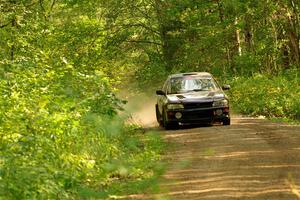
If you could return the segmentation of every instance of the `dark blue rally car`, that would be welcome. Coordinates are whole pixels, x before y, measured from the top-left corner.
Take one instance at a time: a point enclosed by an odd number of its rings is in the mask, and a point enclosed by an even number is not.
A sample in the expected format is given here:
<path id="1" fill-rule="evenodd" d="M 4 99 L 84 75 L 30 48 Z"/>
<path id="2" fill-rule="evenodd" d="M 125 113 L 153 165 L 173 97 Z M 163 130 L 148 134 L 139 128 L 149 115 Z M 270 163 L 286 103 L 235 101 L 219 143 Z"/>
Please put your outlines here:
<path id="1" fill-rule="evenodd" d="M 223 90 L 231 89 L 229 85 L 220 86 L 210 73 L 204 72 L 191 72 L 189 73 L 183 73 L 170 75 L 164 84 L 162 90 L 157 90 L 156 93 L 158 95 L 156 107 L 156 117 L 159 124 L 167 129 L 174 128 L 181 124 L 198 124 L 220 122 L 224 125 L 230 125 L 229 101 Z"/>

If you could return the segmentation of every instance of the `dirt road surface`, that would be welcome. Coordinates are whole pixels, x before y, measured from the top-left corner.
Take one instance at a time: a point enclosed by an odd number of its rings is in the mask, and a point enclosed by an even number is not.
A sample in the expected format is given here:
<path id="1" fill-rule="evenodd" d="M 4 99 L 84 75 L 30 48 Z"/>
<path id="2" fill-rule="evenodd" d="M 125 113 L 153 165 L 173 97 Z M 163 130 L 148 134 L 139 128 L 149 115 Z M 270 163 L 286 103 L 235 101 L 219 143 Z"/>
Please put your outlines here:
<path id="1" fill-rule="evenodd" d="M 232 120 L 232 125 L 228 126 L 217 125 L 206 127 L 184 127 L 178 130 L 174 130 L 166 131 L 158 127 L 155 122 L 153 106 L 147 106 L 139 112 L 140 121 L 143 125 L 159 131 L 162 136 L 171 146 L 164 158 L 169 163 L 165 174 L 160 182 L 161 192 L 149 198 L 149 195 L 135 196 L 135 199 L 186 200 L 195 200 L 199 199 L 210 200 L 299 200 L 300 194 L 300 126 L 290 125 L 283 123 L 276 123 L 263 119 L 251 118 L 234 116 Z M 150 119 L 149 120 L 149 116 L 154 116 Z"/>
<path id="2" fill-rule="evenodd" d="M 233 117 L 233 125 L 227 126 L 216 125 L 209 127 L 185 127 L 179 130 L 164 131 L 164 130 L 159 131 L 165 140 L 172 144 L 171 150 L 165 155 L 165 159 L 169 162 L 169 166 L 161 183 L 162 193 L 152 198 L 156 199 L 167 199 L 194 200 L 198 199 L 213 200 L 224 200 L 228 199 L 241 200 L 265 200 L 276 199 L 289 200 L 298 199 L 296 194 L 300 184 L 300 126 L 294 126 L 281 123 L 273 123 L 267 120 L 241 117 Z"/>

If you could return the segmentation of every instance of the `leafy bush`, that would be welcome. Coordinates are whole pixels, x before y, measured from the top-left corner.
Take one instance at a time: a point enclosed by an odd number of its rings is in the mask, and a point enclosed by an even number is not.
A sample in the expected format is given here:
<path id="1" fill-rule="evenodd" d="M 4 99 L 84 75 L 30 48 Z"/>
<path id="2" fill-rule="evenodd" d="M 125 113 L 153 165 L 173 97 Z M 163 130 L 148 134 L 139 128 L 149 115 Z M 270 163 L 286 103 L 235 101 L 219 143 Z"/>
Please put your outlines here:
<path id="1" fill-rule="evenodd" d="M 122 102 L 113 95 L 108 79 L 101 73 L 96 71 L 85 74 L 78 72 L 72 64 L 65 62 L 54 67 L 38 67 L 28 61 L 21 64 L 11 63 L 5 64 L 10 70 L 1 72 L 0 98 L 0 198 L 11 199 L 75 199 L 88 196 L 83 192 L 87 188 L 98 193 L 107 189 L 115 182 L 122 182 L 132 179 L 143 179 L 153 177 L 155 164 L 159 159 L 159 153 L 161 149 L 159 139 L 152 135 L 142 136 L 143 140 L 129 127 L 125 127 L 116 114 L 117 110 L 121 108 Z M 105 193 L 104 197 L 110 195 Z"/>
<path id="2" fill-rule="evenodd" d="M 251 77 L 242 77 L 236 78 L 231 81 L 232 89 L 230 92 L 231 99 L 234 108 L 235 108 L 240 112 L 245 114 L 258 115 L 262 115 L 268 117 L 278 117 L 295 119 L 299 119 L 300 115 L 300 103 L 299 99 L 300 95 L 300 81 L 299 76 L 296 71 L 292 71 L 276 76 L 272 76 L 257 74 Z"/>

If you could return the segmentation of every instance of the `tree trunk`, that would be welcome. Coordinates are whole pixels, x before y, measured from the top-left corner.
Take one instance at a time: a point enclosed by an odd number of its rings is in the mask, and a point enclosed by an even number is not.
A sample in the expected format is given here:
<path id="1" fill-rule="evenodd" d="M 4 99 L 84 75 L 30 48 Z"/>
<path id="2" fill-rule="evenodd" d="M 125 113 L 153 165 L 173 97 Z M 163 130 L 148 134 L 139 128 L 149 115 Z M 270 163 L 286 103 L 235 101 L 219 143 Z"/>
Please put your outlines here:
<path id="1" fill-rule="evenodd" d="M 248 16 L 246 16 L 245 19 L 245 25 L 244 34 L 246 49 L 247 52 L 252 52 L 253 40 L 253 36 L 252 29 L 250 21 L 250 17 Z"/>
<path id="2" fill-rule="evenodd" d="M 284 17 L 286 21 L 285 26 L 286 36 L 288 40 L 287 44 L 289 47 L 290 52 L 289 50 L 290 55 L 289 55 L 291 62 L 290 64 L 296 65 L 296 66 L 300 67 L 300 49 L 299 44 L 300 36 L 299 17 L 299 13 L 297 7 L 295 4 L 294 0 L 289 0 L 287 3 L 282 1 L 280 2 L 285 12 Z"/>
<path id="3" fill-rule="evenodd" d="M 10 51 L 10 60 L 13 61 L 14 60 L 15 48 L 15 44 L 12 44 Z M 12 29 L 17 26 L 16 18 L 14 17 L 11 22 L 12 28 Z M 12 35 L 13 41 L 14 39 L 14 37 L 16 36 Z"/>
<path id="4" fill-rule="evenodd" d="M 236 27 L 236 31 L 235 30 L 236 38 L 236 48 L 237 46 L 238 55 L 241 56 L 242 54 L 241 42 L 240 37 L 240 32 L 239 28 Z M 237 26 L 238 22 L 238 18 L 236 16 L 235 20 L 234 24 L 236 25 L 234 26 Z"/>

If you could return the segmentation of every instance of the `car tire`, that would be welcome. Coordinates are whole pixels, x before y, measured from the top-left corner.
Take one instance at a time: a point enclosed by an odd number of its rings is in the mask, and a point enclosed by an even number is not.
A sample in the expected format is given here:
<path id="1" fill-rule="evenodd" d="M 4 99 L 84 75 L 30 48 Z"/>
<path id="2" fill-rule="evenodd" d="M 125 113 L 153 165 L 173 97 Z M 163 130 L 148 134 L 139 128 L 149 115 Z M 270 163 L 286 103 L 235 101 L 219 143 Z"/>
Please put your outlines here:
<path id="1" fill-rule="evenodd" d="M 157 103 L 155 106 L 156 112 L 156 119 L 159 125 L 159 126 L 163 126 L 163 120 L 158 108 L 158 107 Z"/>
<path id="2" fill-rule="evenodd" d="M 178 128 L 178 123 L 174 122 L 167 122 L 166 118 L 166 114 L 164 110 L 163 113 L 163 123 L 162 121 L 163 127 L 167 130 L 172 130 Z"/>
<path id="3" fill-rule="evenodd" d="M 230 125 L 230 122 L 231 124 L 230 118 L 226 118 L 228 119 L 223 120 L 223 125 Z"/>

